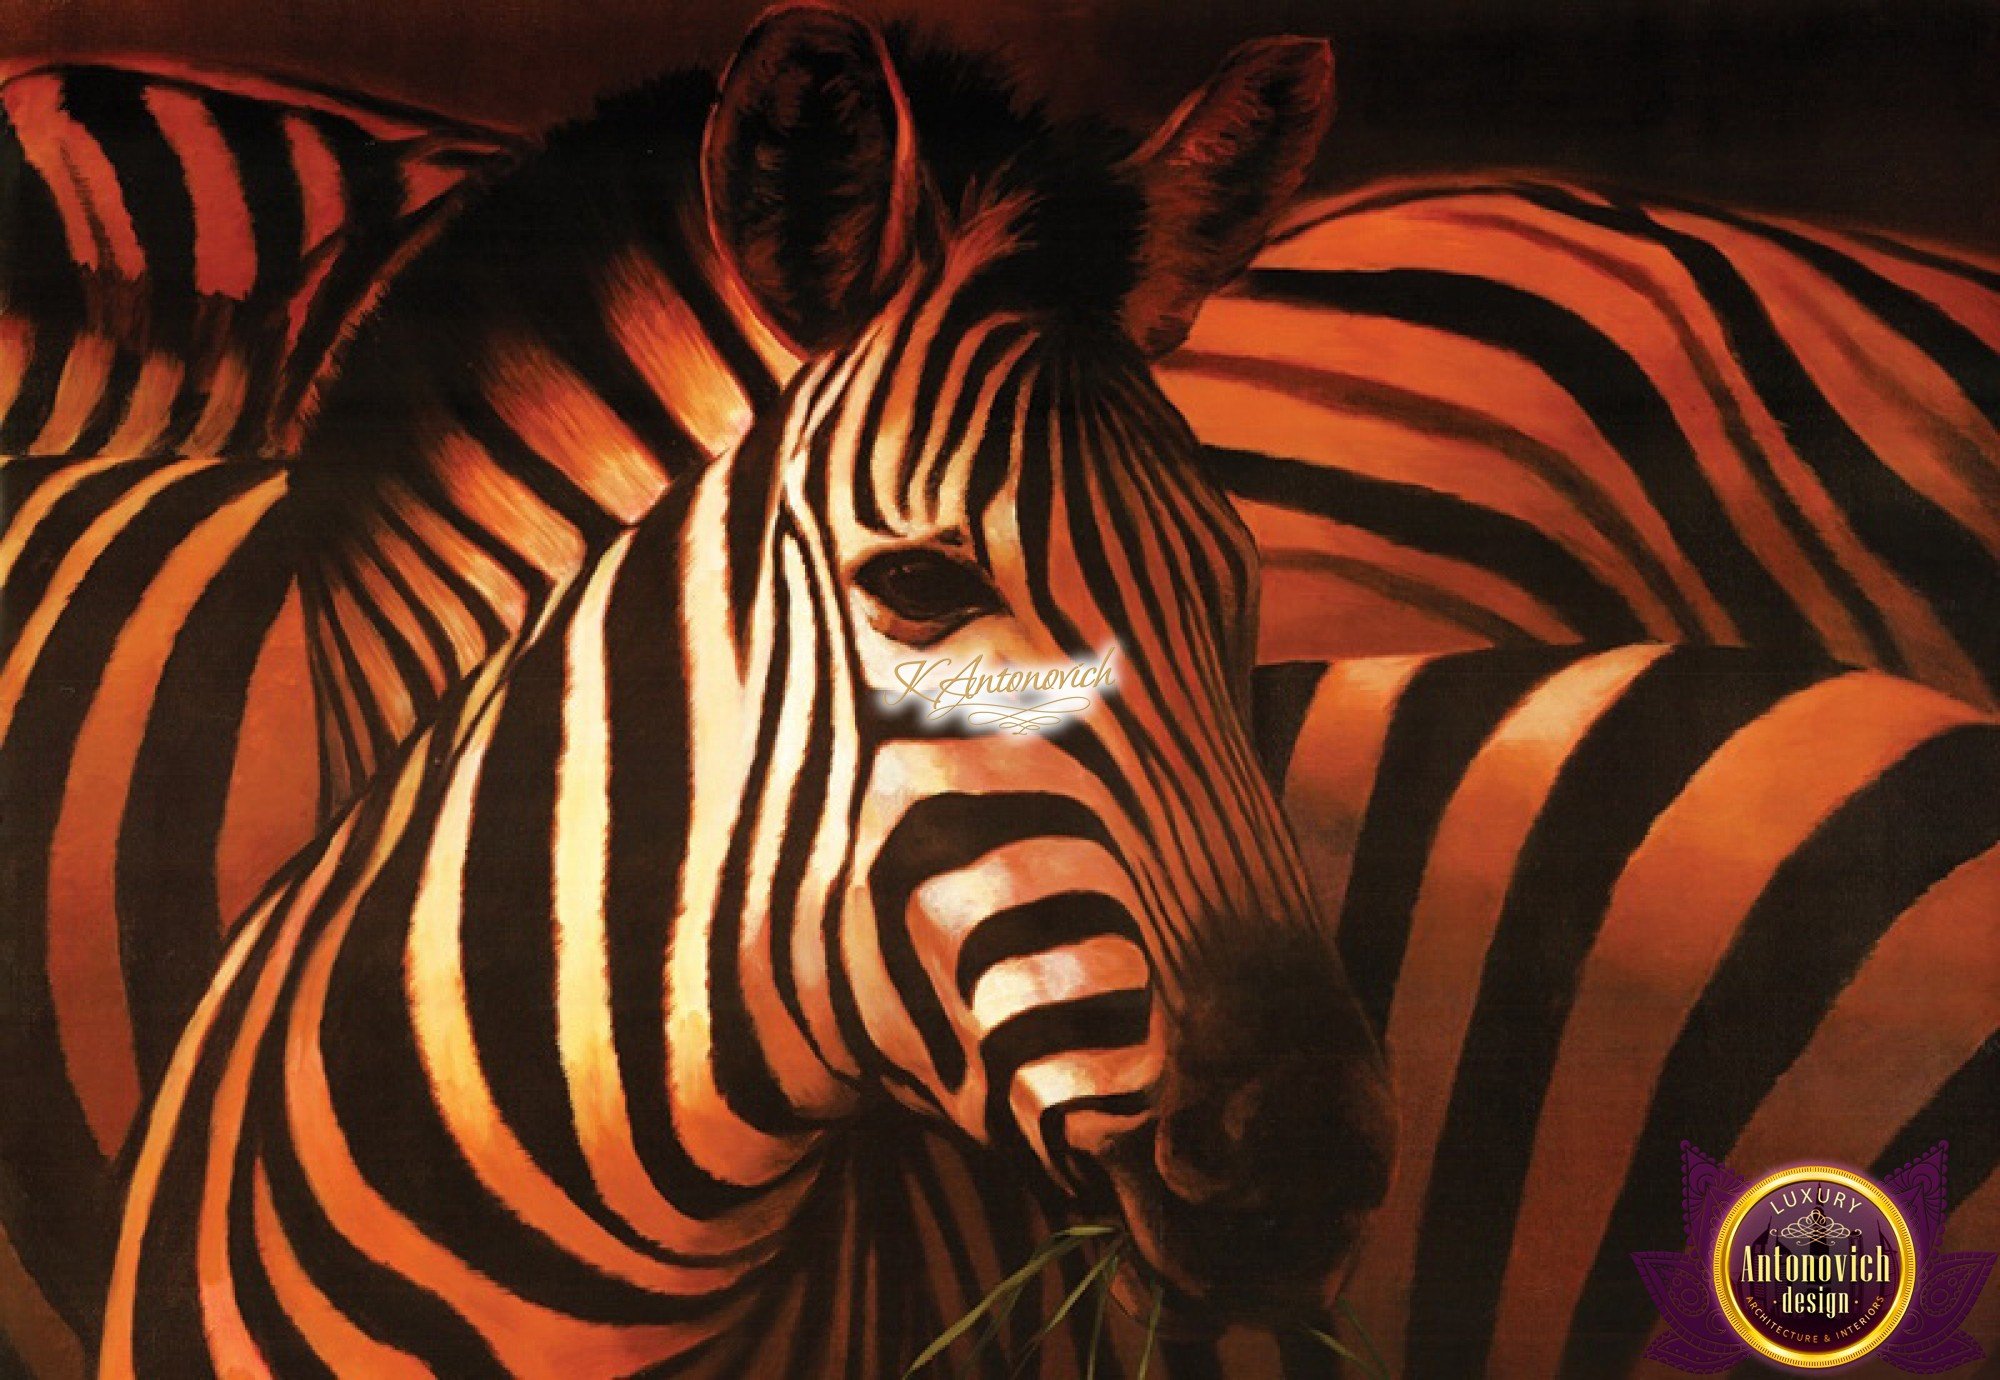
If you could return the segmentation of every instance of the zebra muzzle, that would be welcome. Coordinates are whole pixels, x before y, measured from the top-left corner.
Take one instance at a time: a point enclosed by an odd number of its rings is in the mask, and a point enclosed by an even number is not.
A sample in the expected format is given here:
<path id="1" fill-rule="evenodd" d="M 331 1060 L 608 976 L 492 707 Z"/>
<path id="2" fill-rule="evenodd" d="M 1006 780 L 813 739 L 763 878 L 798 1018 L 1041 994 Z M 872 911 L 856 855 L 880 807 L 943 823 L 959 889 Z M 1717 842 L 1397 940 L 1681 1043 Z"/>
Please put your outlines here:
<path id="1" fill-rule="evenodd" d="M 1183 1317 L 1279 1324 L 1313 1316 L 1330 1301 L 1370 1213 L 1387 1192 L 1397 1120 L 1379 1047 L 1330 957 L 1293 953 L 1235 964 L 1188 984 L 1169 1031 L 1167 1065 L 1155 1119 L 1110 1146 L 1103 1161 L 1135 1241 Z"/>

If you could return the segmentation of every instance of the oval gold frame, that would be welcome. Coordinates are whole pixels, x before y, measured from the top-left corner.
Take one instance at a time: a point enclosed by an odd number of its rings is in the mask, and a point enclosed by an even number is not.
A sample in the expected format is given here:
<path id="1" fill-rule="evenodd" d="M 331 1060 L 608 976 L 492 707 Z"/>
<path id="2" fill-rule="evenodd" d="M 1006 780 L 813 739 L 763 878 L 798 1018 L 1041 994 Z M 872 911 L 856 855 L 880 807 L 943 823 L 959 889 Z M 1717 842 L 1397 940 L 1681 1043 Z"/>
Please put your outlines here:
<path id="1" fill-rule="evenodd" d="M 1806 1165 L 1771 1173 L 1747 1188 L 1729 1211 L 1719 1229 L 1711 1263 L 1711 1287 L 1732 1330 L 1762 1357 L 1803 1369 L 1828 1369 L 1862 1359 L 1894 1335 L 1914 1295 L 1917 1271 L 1912 1233 L 1900 1208 L 1877 1184 L 1854 1172 L 1830 1166 Z M 1753 1206 L 1774 1190 L 1809 1180 L 1837 1183 L 1869 1201 L 1893 1227 L 1899 1251 L 1899 1281 L 1885 1321 L 1865 1337 L 1836 1351 L 1821 1353 L 1797 1351 L 1761 1334 L 1743 1313 L 1728 1277 L 1729 1249 L 1736 1231 Z"/>

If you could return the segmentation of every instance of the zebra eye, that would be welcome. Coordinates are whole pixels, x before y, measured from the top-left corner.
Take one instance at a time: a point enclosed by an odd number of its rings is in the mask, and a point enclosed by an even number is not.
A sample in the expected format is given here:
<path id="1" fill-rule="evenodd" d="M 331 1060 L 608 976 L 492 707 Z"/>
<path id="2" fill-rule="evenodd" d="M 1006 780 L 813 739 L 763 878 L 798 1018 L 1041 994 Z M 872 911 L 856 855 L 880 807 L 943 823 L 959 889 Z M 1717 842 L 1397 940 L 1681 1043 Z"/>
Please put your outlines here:
<path id="1" fill-rule="evenodd" d="M 998 594 L 982 572 L 969 563 L 931 548 L 907 548 L 878 554 L 862 563 L 853 581 L 888 615 L 880 630 L 899 641 L 920 645 L 934 640 L 976 618 L 997 611 L 1001 606 Z"/>

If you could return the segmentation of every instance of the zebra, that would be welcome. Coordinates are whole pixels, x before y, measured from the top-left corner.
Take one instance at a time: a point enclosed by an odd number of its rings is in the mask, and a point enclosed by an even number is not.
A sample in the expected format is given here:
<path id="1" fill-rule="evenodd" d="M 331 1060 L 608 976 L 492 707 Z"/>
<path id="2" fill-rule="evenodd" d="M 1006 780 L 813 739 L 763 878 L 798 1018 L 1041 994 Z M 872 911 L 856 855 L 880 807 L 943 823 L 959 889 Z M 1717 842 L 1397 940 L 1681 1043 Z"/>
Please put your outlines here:
<path id="1" fill-rule="evenodd" d="M 477 196 L 455 200 L 413 254 L 391 256 L 395 270 L 379 288 L 370 288 L 371 312 L 360 322 L 350 321 L 320 333 L 334 350 L 332 336 L 346 343 L 338 350 L 338 366 L 306 369 L 294 357 L 286 368 L 312 385 L 295 394 L 289 415 L 302 420 L 286 424 L 309 453 L 292 473 L 271 483 L 312 490 L 303 528 L 318 531 L 350 524 L 353 534 L 340 548 L 338 557 L 319 565 L 303 581 L 297 603 L 285 603 L 275 623 L 270 652 L 243 662 L 265 672 L 249 693 L 249 703 L 295 711 L 299 681 L 287 662 L 300 644 L 294 641 L 294 616 L 308 626 L 327 763 L 304 778 L 321 796 L 321 816 L 332 814 L 414 725 L 426 721 L 447 688 L 499 645 L 560 586 L 575 565 L 645 506 L 647 487 L 665 486 L 703 462 L 698 451 L 720 449 L 790 371 L 790 351 L 753 311 L 746 312 L 740 287 L 706 258 L 706 227 L 686 241 L 697 272 L 665 274 L 677 296 L 661 314 L 693 325 L 695 336 L 720 339 L 712 348 L 725 359 L 721 368 L 708 371 L 722 385 L 702 394 L 667 392 L 642 431 L 646 466 L 625 472 L 640 477 L 638 493 L 606 484 L 607 477 L 573 464 L 565 470 L 562 425 L 531 431 L 519 421 L 553 398 L 570 403 L 559 422 L 588 415 L 598 390 L 619 405 L 620 423 L 630 429 L 634 398 L 646 406 L 646 395 L 630 387 L 603 383 L 602 360 L 623 355 L 628 378 L 643 353 L 631 344 L 636 337 L 600 323 L 616 322 L 609 285 L 615 281 L 602 266 L 615 260 L 608 251 L 628 247 L 601 236 L 575 255 L 574 272 L 565 276 L 589 283 L 589 293 L 573 301 L 535 298 L 533 272 L 498 278 L 482 266 L 504 260 L 463 246 L 505 246 L 508 227 L 543 226 L 540 216 L 569 204 L 591 204 L 579 196 L 576 169 L 597 170 L 592 156 L 611 164 L 660 132 L 639 124 L 614 134 L 618 121 L 607 119 L 594 126 L 599 143 L 591 144 L 593 126 L 552 138 L 558 153 L 523 168 L 523 173 L 555 171 L 537 191 L 525 176 L 509 200 L 510 183 L 482 183 Z M 1160 369 L 1170 396 L 1189 413 L 1203 439 L 1213 446 L 1208 455 L 1211 478 L 1230 491 L 1261 540 L 1268 530 L 1284 531 L 1270 520 L 1291 504 L 1308 516 L 1327 512 L 1323 475 L 1309 475 L 1227 444 L 1233 433 L 1217 428 L 1234 414 L 1208 405 L 1189 379 L 1208 371 L 1214 363 L 1196 357 L 1231 321 L 1223 309 L 1236 310 L 1230 298 L 1204 315 L 1189 349 L 1164 357 Z M 533 495 L 547 495 L 517 509 L 536 519 L 525 527 L 495 527 L 492 509 L 468 512 L 436 501 L 437 484 L 413 497 L 409 492 L 440 471 L 428 462 L 412 478 L 408 472 L 383 474 L 380 447 L 371 447 L 370 408 L 397 408 L 391 433 L 420 436 L 469 432 L 476 425 L 515 444 L 484 448 L 502 462 L 489 472 L 523 477 Z M 1327 650 L 1322 639 L 1337 630 L 1344 639 L 1358 622 L 1364 632 L 1373 632 L 1367 621 L 1329 618 L 1325 611 L 1334 600 L 1352 600 L 1342 586 L 1301 583 L 1277 543 L 1265 541 L 1265 581 L 1272 593 L 1262 602 L 1275 616 L 1265 618 L 1264 659 Z M 1976 295 L 1958 280 L 1975 281 L 1976 269 L 1963 261 L 1919 263 L 1918 250 L 1870 242 L 1876 267 L 1902 262 L 1902 282 L 1915 284 L 1975 327 L 1980 320 Z M 1337 520 L 1368 528 L 1373 523 L 1387 538 L 1408 540 L 1411 528 L 1397 513 L 1434 513 L 1412 486 L 1390 487 L 1396 502 L 1378 506 L 1357 501 L 1371 492 L 1362 481 L 1348 477 L 1350 498 L 1330 510 Z M 1531 637 L 1559 640 L 1588 635 L 1698 637 L 1728 641 L 1732 634 L 1719 618 L 1701 626 L 1697 634 L 1671 623 L 1616 623 L 1582 615 L 1556 626 L 1530 625 Z M 426 373 L 448 381 L 455 345 L 466 359 L 485 360 L 469 398 L 441 385 L 413 391 L 421 407 L 399 392 L 399 368 L 416 359 Z M 1317 212 L 1300 217 L 1306 258 L 1280 244 L 1259 262 L 1281 273 L 1330 264 L 1354 269 L 1336 238 L 1329 249 L 1312 238 Z M 1232 330 L 1232 341 L 1210 347 L 1252 357 L 1280 334 L 1264 328 L 1261 318 Z M 440 339 L 423 334 L 421 322 L 454 318 L 452 310 L 426 317 L 425 304 L 465 308 L 464 315 L 479 317 L 479 330 L 448 332 Z M 241 896 L 248 877 L 269 869 L 268 857 L 290 849 L 256 854 L 257 866 L 239 865 L 223 892 L 229 898 Z M 216 938 L 193 950 L 194 961 L 174 982 L 199 984 L 214 956 Z M 1946 657 L 1919 658 L 1901 668 L 1940 681 Z M 160 1047 L 139 1059 L 140 1087 L 149 1088 L 162 1062 Z M 670 189 L 685 231 L 690 195 L 698 202 L 698 188 L 682 183 Z M 108 603 L 104 612 L 69 609 L 77 634 L 98 618 L 122 616 Z M 545 387 L 563 371 L 547 371 L 551 357 L 589 387 Z M 297 821 L 295 785 L 273 783 L 286 803 L 280 818 Z M 1493 640 L 1521 640 L 1521 631 L 1496 625 L 1472 630 Z M 1560 581 L 1530 592 L 1567 611 Z M 121 916 L 119 925 L 128 934 L 151 934 L 150 918 Z M 705 101 L 704 87 L 683 87 L 679 99 L 691 110 Z M 233 778 L 230 814 L 247 821 L 257 813 L 244 807 Z M 1340 566 L 1318 557 L 1303 563 L 1314 578 Z M 1395 646 L 1426 646 L 1406 628 L 1391 639 Z M 185 1011 L 192 997 L 183 989 L 161 1007 Z M 24 854 L 44 849 L 41 832 L 20 839 Z M 130 820 L 157 821 L 167 814 L 156 802 L 149 813 L 130 813 Z M 1367 324 L 1365 310 L 1356 321 L 1352 302 L 1342 328 L 1355 330 Z M 1936 347 L 1936 332 L 1916 339 L 1937 358 L 1950 358 Z M 650 260 L 670 266 L 680 261 L 664 258 L 678 241 L 669 240 Z M 36 477 L 52 466 L 14 468 L 14 478 Z M 1640 356 L 1662 385 L 1669 376 L 1654 359 Z M 80 116 L 101 109 L 87 102 L 68 112 L 72 126 Z M 250 99 L 254 90 L 244 82 L 230 86 L 230 95 Z M 326 100 L 312 95 L 309 108 L 331 119 Z M 648 111 L 647 98 L 636 100 L 627 108 L 635 117 Z M 73 873 L 89 855 L 82 850 L 68 854 Z M 521 336 L 541 333 L 535 348 L 520 350 Z M 1301 626 L 1311 637 L 1303 645 L 1286 640 Z M 569 182 L 562 181 L 563 146 L 572 164 Z M 142 788 L 149 776 L 134 777 L 141 804 L 150 798 Z M 1469 213 L 1449 204 L 1440 208 L 1447 219 Z M 161 83 L 186 79 L 156 71 L 149 79 Z M 1962 673 L 1949 683 L 1965 694 L 1970 683 Z M 511 384 L 517 405 L 505 416 L 504 402 Z M 128 968 L 150 968 L 145 949 Z M 236 490 L 219 484 L 211 492 L 233 499 Z M 172 1032 L 178 1022 L 149 1022 L 154 1029 Z M 1328 431 L 1300 435 L 1316 447 Z M 292 705 L 268 691 L 287 686 Z M 28 702 L 29 724 L 39 723 L 35 701 Z M 1295 611 L 1315 610 L 1309 619 L 1290 622 Z M 1812 608 L 1810 590 L 1796 595 L 1803 607 Z M 118 597 L 135 607 L 139 596 L 128 591 Z M 1510 549 L 1505 542 L 1490 542 L 1488 553 Z M 304 830 L 295 821 L 288 830 L 301 842 Z M 1566 528 L 1553 528 L 1558 540 L 1572 540 Z M 758 383 L 759 367 L 769 369 L 769 383 Z M 574 243 L 564 235 L 550 235 L 553 244 Z M 225 916 L 234 910 L 233 900 L 217 907 Z M 286 497 L 280 507 L 296 509 L 298 500 Z M 657 390 L 661 374 L 648 379 L 646 387 Z M 122 471 L 133 478 L 144 472 L 141 466 Z M 277 510 L 261 526 L 277 527 Z M 225 134 L 236 126 L 217 116 Z M 40 1126 L 22 1128 L 24 1134 L 41 1134 Z M 1579 446 L 1587 463 L 1596 452 Z M 245 713 L 246 725 L 258 722 L 254 712 Z M 1354 642 L 1343 642 L 1338 650 L 1355 650 Z M 1585 548 L 1584 559 L 1603 561 Z M 912 104 L 921 103 L 921 94 L 912 90 Z M 615 222 L 617 234 L 633 227 Z M 1446 248 L 1462 241 L 1440 238 Z M 501 414 L 498 433 L 493 428 L 495 414 Z M 694 158 L 690 135 L 686 160 Z M 64 764 L 55 764 L 51 774 L 60 774 Z M 668 174 L 678 165 L 665 159 Z M 288 96 L 295 105 L 309 98 Z M 1829 615 L 1808 614 L 1823 623 Z"/>
<path id="2" fill-rule="evenodd" d="M 2000 267 L 1974 253 L 1525 174 L 1477 173 L 1384 182 L 1300 206 L 1243 279 L 1209 307 L 1185 347 L 1160 363 L 1163 385 L 1211 450 L 1209 462 L 1259 536 L 1273 608 L 1262 658 L 1273 662 L 1509 645 L 1659 641 L 1755 646 L 1818 655 L 1911 677 L 1992 709 L 2000 692 Z"/>
<path id="3" fill-rule="evenodd" d="M 772 324 L 814 357 L 725 459 L 698 471 L 591 558 L 250 910 L 174 1056 L 138 1148 L 106 1308 L 100 1372 L 626 1373 L 648 1366 L 795 1374 L 909 1359 L 935 1315 L 918 1272 L 876 1269 L 846 1301 L 818 1289 L 875 1218 L 816 1240 L 799 1225 L 853 1179 L 833 1172 L 850 1122 L 920 1118 L 1124 1225 L 1134 1265 L 1182 1332 L 1316 1317 L 1384 1180 L 1394 1118 L 1376 1047 L 1320 933 L 1290 840 L 1244 731 L 1257 593 L 1249 536 L 1197 469 L 1195 440 L 1152 384 L 1145 360 L 1178 340 L 1205 294 L 1240 269 L 1301 180 L 1328 118 L 1331 70 L 1325 44 L 1273 39 L 1239 49 L 1139 152 L 1110 166 L 1022 159 L 948 216 L 929 192 L 905 97 L 878 34 L 838 12 L 801 6 L 767 13 L 728 69 L 702 145 L 702 178 L 720 243 Z M 1118 687 L 1050 735 L 989 735 L 901 713 L 886 701 L 913 652 L 1037 665 L 1117 648 Z M 913 408 L 910 392 L 943 372 L 945 406 Z"/>
<path id="4" fill-rule="evenodd" d="M 416 251 L 481 183 L 519 154 L 519 137 L 380 99 L 337 96 L 308 85 L 157 60 L 14 64 L 0 71 L 0 174 L 9 190 L 0 225 L 13 252 L 0 261 L 0 455 L 124 459 L 217 454 L 270 460 L 285 453 L 339 337 L 400 257 Z"/>

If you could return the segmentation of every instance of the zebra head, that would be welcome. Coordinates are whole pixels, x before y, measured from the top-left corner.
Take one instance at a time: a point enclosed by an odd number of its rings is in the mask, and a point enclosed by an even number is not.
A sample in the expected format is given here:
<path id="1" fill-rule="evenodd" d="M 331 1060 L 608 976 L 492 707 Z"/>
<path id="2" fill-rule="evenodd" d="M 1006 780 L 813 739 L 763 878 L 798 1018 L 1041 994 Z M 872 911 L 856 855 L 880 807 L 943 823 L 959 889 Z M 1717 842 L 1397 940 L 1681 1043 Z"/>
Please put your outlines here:
<path id="1" fill-rule="evenodd" d="M 1331 110 L 1326 45 L 1287 39 L 1246 45 L 1138 151 L 1097 157 L 1080 139 L 1021 150 L 952 189 L 918 151 L 910 104 L 879 36 L 857 20 L 817 7 L 780 9 L 760 20 L 727 73 L 705 140 L 703 173 L 713 235 L 761 313 L 807 360 L 776 407 L 700 486 L 689 517 L 719 544 L 706 582 L 731 613 L 746 693 L 776 725 L 756 773 L 782 758 L 791 832 L 771 844 L 776 967 L 765 1028 L 791 1028 L 798 1065 L 845 1087 L 877 1086 L 987 1142 L 1027 1152 L 1059 1188 L 1123 1217 L 1151 1271 L 1191 1318 L 1290 1316 L 1322 1302 L 1385 1180 L 1393 1121 L 1380 1054 L 1317 920 L 1295 850 L 1244 729 L 1259 590 L 1256 553 L 1226 498 L 1201 475 L 1194 436 L 1154 383 L 1147 362 L 1181 340 L 1202 300 L 1242 268 L 1303 178 Z M 935 673 L 1101 664 L 1111 656 L 1115 683 L 1043 733 L 988 732 L 921 701 Z"/>

